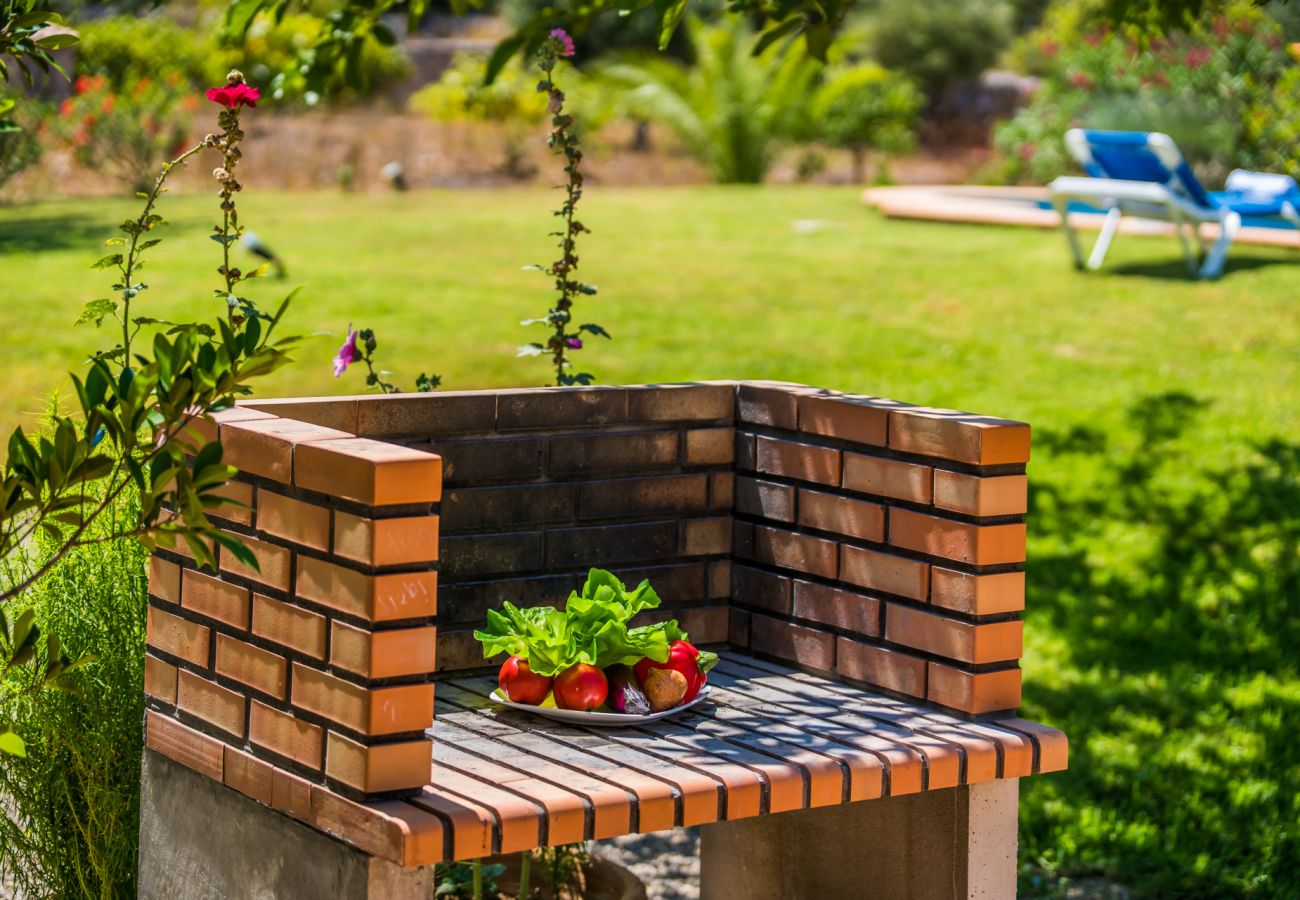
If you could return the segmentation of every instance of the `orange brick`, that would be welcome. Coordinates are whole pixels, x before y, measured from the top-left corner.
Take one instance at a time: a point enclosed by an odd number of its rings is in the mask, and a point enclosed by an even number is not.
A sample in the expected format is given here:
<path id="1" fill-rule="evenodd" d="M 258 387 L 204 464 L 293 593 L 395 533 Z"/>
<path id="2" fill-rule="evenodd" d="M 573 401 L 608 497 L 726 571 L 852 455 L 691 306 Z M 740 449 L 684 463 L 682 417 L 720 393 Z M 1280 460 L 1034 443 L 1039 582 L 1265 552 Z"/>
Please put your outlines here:
<path id="1" fill-rule="evenodd" d="M 326 651 L 327 620 L 323 616 L 259 594 L 253 594 L 252 631 L 259 636 L 319 659 L 323 659 Z"/>
<path id="2" fill-rule="evenodd" d="M 283 484 L 293 484 L 295 448 L 309 442 L 336 440 L 352 436 L 346 432 L 327 428 L 296 420 L 271 417 L 222 425 L 221 434 L 226 462 L 245 472 L 264 477 Z"/>
<path id="3" fill-rule="evenodd" d="M 855 592 L 806 581 L 796 580 L 793 587 L 793 614 L 796 618 L 807 619 L 861 635 L 877 637 L 880 633 L 880 603 L 878 599 Z"/>
<path id="4" fill-rule="evenodd" d="M 686 464 L 691 465 L 719 465 L 731 463 L 734 459 L 735 432 L 734 428 L 691 429 L 685 433 Z"/>
<path id="5" fill-rule="evenodd" d="M 728 598 L 730 594 L 731 572 L 731 560 L 712 562 L 709 568 L 709 587 L 708 596 L 712 599 Z"/>
<path id="6" fill-rule="evenodd" d="M 973 575 L 935 566 L 931 570 L 931 604 L 973 615 L 982 616 L 1023 610 L 1025 606 L 1025 572 L 1013 572 L 988 575 Z"/>
<path id="7" fill-rule="evenodd" d="M 897 547 L 976 565 L 1006 564 L 1024 562 L 1026 555 L 1026 526 L 1022 523 L 991 525 L 976 525 L 902 509 L 892 509 L 889 520 L 889 543 Z"/>
<path id="8" fill-rule="evenodd" d="M 257 701 L 251 700 L 249 738 L 253 743 L 281 756 L 316 770 L 322 768 L 323 732 L 321 728 Z"/>
<path id="9" fill-rule="evenodd" d="M 981 664 L 1019 659 L 1022 653 L 1023 624 L 1021 620 L 977 625 L 891 603 L 886 605 L 886 637 L 888 641 L 940 656 L 968 663 Z"/>
<path id="10" fill-rule="evenodd" d="M 193 570 L 185 570 L 183 578 L 182 604 L 185 608 L 241 629 L 247 629 L 249 624 L 250 592 L 245 588 L 225 582 L 218 578 Z"/>
<path id="11" fill-rule="evenodd" d="M 759 562 L 830 578 L 837 577 L 837 546 L 833 541 L 762 526 L 754 527 L 754 558 Z"/>
<path id="12" fill-rule="evenodd" d="M 731 471 L 711 474 L 710 481 L 711 502 L 710 508 L 714 510 L 729 510 L 734 506 L 735 476 Z"/>
<path id="13" fill-rule="evenodd" d="M 1013 709 L 1019 706 L 1021 698 L 1021 672 L 1019 668 L 976 674 L 930 661 L 927 698 L 933 702 L 973 714 L 982 714 L 995 711 Z"/>
<path id="14" fill-rule="evenodd" d="M 798 523 L 804 526 L 873 542 L 882 542 L 884 537 L 884 509 L 880 505 L 840 495 L 801 489 L 798 496 Z"/>
<path id="15" fill-rule="evenodd" d="M 798 414 L 798 392 L 791 389 L 803 387 L 777 382 L 751 382 L 738 385 L 737 402 L 737 417 L 743 422 L 771 426 L 793 431 L 797 428 Z"/>
<path id="16" fill-rule="evenodd" d="M 206 667 L 209 663 L 210 629 L 165 612 L 151 606 L 147 613 L 147 642 L 149 646 L 197 665 Z"/>
<path id="17" fill-rule="evenodd" d="M 208 512 L 210 516 L 244 525 L 251 525 L 253 517 L 253 489 L 251 485 L 243 482 L 231 481 L 214 491 L 215 495 L 233 502 L 227 502 Z"/>
<path id="18" fill-rule="evenodd" d="M 753 651 L 784 659 L 815 670 L 826 672 L 834 670 L 836 637 L 830 633 L 759 614 L 751 614 L 750 646 Z"/>
<path id="19" fill-rule="evenodd" d="M 262 488 L 258 490 L 257 529 L 292 542 L 323 551 L 329 550 L 330 538 L 330 513 L 328 509 L 294 499 Z"/>
<path id="20" fill-rule="evenodd" d="M 927 597 L 929 586 L 929 565 L 911 559 L 841 544 L 840 551 L 840 580 L 864 587 L 923 601 Z"/>
<path id="21" fill-rule="evenodd" d="M 145 693 L 170 704 L 176 704 L 177 684 L 177 668 L 151 655 L 146 654 L 145 660 L 144 677 Z"/>
<path id="22" fill-rule="evenodd" d="M 1030 427 L 1025 423 L 949 410 L 920 407 L 891 410 L 889 425 L 889 447 L 900 451 L 978 465 L 1014 464 L 1028 462 L 1030 455 Z"/>
<path id="23" fill-rule="evenodd" d="M 280 699 L 285 699 L 287 686 L 287 667 L 285 658 L 223 634 L 218 634 L 216 649 L 216 672 Z"/>
<path id="24" fill-rule="evenodd" d="M 224 750 L 224 781 L 226 785 L 265 805 L 271 805 L 273 798 L 273 766 L 231 746 L 226 746 Z"/>
<path id="25" fill-rule="evenodd" d="M 313 785 L 311 792 L 311 825 L 324 833 L 345 840 L 370 855 L 410 867 L 438 862 L 443 859 L 444 833 L 442 822 L 434 815 L 406 802 L 392 801 L 362 804 L 351 801 L 320 785 Z"/>
<path id="26" fill-rule="evenodd" d="M 221 741 L 186 726 L 176 720 L 152 710 L 146 710 L 146 746 L 176 762 L 219 782 L 224 779 L 224 746 Z"/>
<path id="27" fill-rule="evenodd" d="M 731 549 L 732 517 L 718 517 L 706 519 L 689 519 L 683 522 L 682 531 L 682 552 L 684 556 L 705 555 L 716 555 L 729 553 Z"/>
<path id="28" fill-rule="evenodd" d="M 210 413 L 204 416 L 195 416 L 188 419 L 184 425 L 186 436 L 193 440 L 205 443 L 218 441 L 218 428 L 223 425 L 238 422 L 270 419 L 275 417 L 267 413 L 241 407 L 233 407 L 223 410 Z"/>
<path id="29" fill-rule="evenodd" d="M 233 535 L 241 540 L 247 549 L 251 551 L 259 564 L 256 569 L 241 562 L 227 549 L 223 547 L 220 551 L 220 567 L 222 571 L 241 577 L 280 591 L 288 591 L 292 564 L 292 553 L 289 549 L 245 536 Z"/>
<path id="30" fill-rule="evenodd" d="M 1027 510 L 1027 479 L 1026 475 L 979 476 L 936 469 L 934 475 L 934 503 L 936 507 L 976 516 L 999 516 L 1024 514 Z"/>
<path id="31" fill-rule="evenodd" d="M 799 396 L 799 426 L 801 431 L 822 435 L 856 443 L 883 447 L 886 443 L 886 433 L 888 413 L 887 408 L 874 404 L 871 399 L 844 395 L 812 395 Z"/>
<path id="32" fill-rule="evenodd" d="M 381 793 L 419 787 L 429 783 L 432 757 L 432 741 L 424 740 L 374 745 L 368 747 L 331 731 L 327 736 L 326 763 L 325 773 L 329 777 L 365 793 Z"/>
<path id="33" fill-rule="evenodd" d="M 336 555 L 372 566 L 401 565 L 436 561 L 438 557 L 439 517 L 434 515 L 377 519 L 369 519 L 336 510 L 333 551 Z"/>
<path id="34" fill-rule="evenodd" d="M 149 592 L 154 596 L 172 603 L 180 604 L 180 593 L 181 571 L 179 566 L 152 555 L 149 562 Z"/>
<path id="35" fill-rule="evenodd" d="M 331 625 L 330 661 L 332 665 L 371 679 L 378 679 L 435 672 L 436 627 L 432 626 L 376 632 L 367 631 L 335 620 Z"/>
<path id="36" fill-rule="evenodd" d="M 326 561 L 300 556 L 298 560 L 297 593 L 299 597 L 372 621 L 381 622 L 430 617 L 436 614 L 437 575 L 431 571 L 370 576 Z"/>
<path id="37" fill-rule="evenodd" d="M 307 489 L 375 506 L 437 502 L 442 495 L 441 458 L 434 454 L 363 438 L 350 438 L 301 445 L 298 449 L 295 484 Z"/>
<path id="38" fill-rule="evenodd" d="M 1032 739 L 1037 749 L 1036 755 L 1037 761 L 1035 771 L 1039 773 L 1062 771 L 1068 767 L 1068 740 L 1066 735 L 1057 729 L 1019 718 L 999 719 L 994 724 L 1006 727 L 1027 735 Z"/>
<path id="39" fill-rule="evenodd" d="M 840 637 L 837 642 L 837 672 L 842 676 L 921 699 L 926 696 L 927 678 L 927 665 L 924 659 L 896 651 Z"/>
<path id="40" fill-rule="evenodd" d="M 932 467 L 896 460 L 884 459 L 845 452 L 844 460 L 843 487 L 850 490 L 896 499 L 906 500 L 919 503 L 930 503 L 932 495 Z"/>
<path id="41" fill-rule="evenodd" d="M 841 476 L 840 451 L 815 445 L 760 436 L 756 439 L 757 471 L 767 474 L 830 485 L 839 485 Z"/>
<path id="42" fill-rule="evenodd" d="M 377 736 L 425 730 L 433 723 L 433 684 L 406 685 L 393 687 L 365 689 L 323 672 L 295 663 L 293 667 L 292 702 L 294 706 L 327 718 L 364 735 Z"/>
<path id="43" fill-rule="evenodd" d="M 239 737 L 245 736 L 245 699 L 242 695 L 206 680 L 186 670 L 178 672 L 178 693 L 177 704 L 179 708 L 221 729 Z"/>
<path id="44" fill-rule="evenodd" d="M 349 434 L 359 434 L 358 426 L 359 400 L 355 397 L 304 397 L 305 398 L 259 400 L 255 399 L 240 401 L 238 408 L 242 410 L 254 410 L 285 419 L 292 419 L 342 431 Z M 379 397 L 365 397 L 368 401 Z"/>
<path id="45" fill-rule="evenodd" d="M 275 767 L 272 774 L 272 804 L 275 808 L 303 821 L 311 821 L 311 783 L 304 779 Z"/>

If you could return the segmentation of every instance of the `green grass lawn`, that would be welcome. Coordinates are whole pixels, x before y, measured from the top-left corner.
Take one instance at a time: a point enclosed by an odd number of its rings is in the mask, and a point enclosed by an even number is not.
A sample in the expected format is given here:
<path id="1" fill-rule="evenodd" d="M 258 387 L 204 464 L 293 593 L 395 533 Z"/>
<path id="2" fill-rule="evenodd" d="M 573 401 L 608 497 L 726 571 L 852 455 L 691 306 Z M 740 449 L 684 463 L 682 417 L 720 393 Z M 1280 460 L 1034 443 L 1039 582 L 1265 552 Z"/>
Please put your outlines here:
<path id="1" fill-rule="evenodd" d="M 1119 883 L 1144 896 L 1300 896 L 1300 338 L 1300 252 L 1239 246 L 1221 282 L 1188 282 L 1174 240 L 1120 236 L 1104 274 L 1076 274 L 1058 233 L 885 221 L 863 209 L 853 190 L 812 188 L 603 190 L 590 191 L 582 218 L 595 232 L 582 246 L 582 273 L 602 289 L 577 315 L 606 326 L 615 341 L 590 340 L 581 363 L 605 383 L 744 377 L 779 378 L 1028 420 L 1034 425 L 1025 714 L 1067 729 L 1072 741 L 1071 772 L 1029 780 L 1024 787 L 1022 850 L 1026 894 L 1061 892 L 1069 880 Z M 384 366 L 409 385 L 421 369 L 441 373 L 448 389 L 545 383 L 544 363 L 514 358 L 514 347 L 541 333 L 516 324 L 547 309 L 547 279 L 520 266 L 549 260 L 552 194 L 543 191 L 463 192 L 373 196 L 250 194 L 240 205 L 245 222 L 289 261 L 291 278 L 258 284 L 259 298 L 305 284 L 289 319 L 294 331 L 327 334 L 306 344 L 297 365 L 274 376 L 267 395 L 359 392 L 359 373 L 332 380 L 329 361 L 349 321 L 376 329 Z M 8 347 L 0 421 L 10 426 L 43 404 L 63 372 L 109 336 L 72 324 L 83 301 L 106 294 L 107 277 L 86 267 L 134 203 L 96 201 L 0 209 L 1 327 Z M 175 224 L 145 270 L 144 315 L 197 317 L 212 308 L 217 246 L 205 238 L 215 203 L 210 197 L 174 197 L 164 211 Z M 825 228 L 798 234 L 792 221 L 823 219 Z"/>

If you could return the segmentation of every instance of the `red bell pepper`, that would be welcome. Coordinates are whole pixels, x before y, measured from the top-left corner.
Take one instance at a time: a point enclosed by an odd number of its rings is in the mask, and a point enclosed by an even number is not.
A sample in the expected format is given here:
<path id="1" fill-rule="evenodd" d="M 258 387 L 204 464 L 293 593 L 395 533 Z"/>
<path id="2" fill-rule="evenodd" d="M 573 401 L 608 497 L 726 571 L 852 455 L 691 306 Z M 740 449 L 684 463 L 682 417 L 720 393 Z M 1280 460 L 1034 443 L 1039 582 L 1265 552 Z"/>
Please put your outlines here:
<path id="1" fill-rule="evenodd" d="M 681 703 L 688 703 L 695 698 L 707 681 L 707 672 L 718 662 L 718 656 L 710 652 L 702 652 L 685 640 L 679 640 L 671 643 L 669 647 L 669 658 L 664 662 L 657 662 L 645 657 L 635 665 L 634 670 L 639 682 L 644 686 L 647 674 L 652 669 L 668 669 L 677 671 L 686 678 L 687 688 Z"/>

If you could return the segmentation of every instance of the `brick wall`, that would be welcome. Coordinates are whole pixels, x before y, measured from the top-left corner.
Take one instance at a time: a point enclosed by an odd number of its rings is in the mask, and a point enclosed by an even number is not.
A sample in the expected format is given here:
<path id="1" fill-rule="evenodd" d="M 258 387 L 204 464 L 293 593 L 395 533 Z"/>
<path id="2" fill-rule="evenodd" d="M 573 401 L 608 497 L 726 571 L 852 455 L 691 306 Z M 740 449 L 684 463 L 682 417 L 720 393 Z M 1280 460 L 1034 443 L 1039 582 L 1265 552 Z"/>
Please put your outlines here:
<path id="1" fill-rule="evenodd" d="M 732 573 L 730 642 L 757 652 L 972 714 L 1013 708 L 1019 705 L 1024 586 L 1026 483 L 1024 467 L 1029 455 L 1029 427 L 1021 423 L 787 385 L 741 384 L 737 404 L 734 561 Z"/>
<path id="2" fill-rule="evenodd" d="M 310 783 L 325 784 L 345 795 L 370 798 L 410 793 L 428 782 L 431 752 L 424 730 L 432 723 L 438 533 L 435 505 L 441 493 L 440 459 L 433 455 L 262 412 L 236 408 L 201 426 L 215 436 L 218 426 L 227 460 L 242 472 L 226 493 L 233 501 L 212 516 L 256 554 L 260 571 L 244 565 L 221 548 L 217 573 L 199 569 L 183 544 L 176 552 L 158 550 L 150 564 L 146 673 L 149 745 L 182 753 L 208 774 L 268 803 L 278 796 L 288 811 L 310 794 Z"/>

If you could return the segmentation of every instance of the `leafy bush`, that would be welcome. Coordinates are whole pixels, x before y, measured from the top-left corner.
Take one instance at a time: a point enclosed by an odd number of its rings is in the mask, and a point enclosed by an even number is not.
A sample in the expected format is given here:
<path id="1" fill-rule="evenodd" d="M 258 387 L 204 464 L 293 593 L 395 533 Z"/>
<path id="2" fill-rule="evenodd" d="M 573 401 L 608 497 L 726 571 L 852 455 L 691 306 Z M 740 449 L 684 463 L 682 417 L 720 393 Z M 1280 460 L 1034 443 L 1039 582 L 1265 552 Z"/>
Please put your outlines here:
<path id="1" fill-rule="evenodd" d="M 1230 11 L 1146 44 L 1102 27 L 1068 43 L 1058 38 L 1086 19 L 1087 7 L 1066 4 L 1052 9 L 1042 29 L 1013 49 L 1012 56 L 1044 79 L 1028 105 L 995 132 L 994 143 L 1000 157 L 991 173 L 996 180 L 1042 182 L 1074 168 L 1063 145 L 1063 135 L 1071 126 L 1167 132 L 1176 140 L 1201 178 L 1211 183 L 1221 182 L 1231 168 L 1244 167 L 1300 174 L 1300 149 L 1293 140 L 1296 78 L 1278 25 L 1252 6 L 1235 4 Z"/>
<path id="2" fill-rule="evenodd" d="M 141 80 L 180 82 L 188 87 L 218 82 L 232 65 L 212 39 L 195 30 L 188 29 L 165 15 L 140 16 L 118 15 L 77 24 L 81 39 L 76 62 L 76 73 L 90 77 L 101 76 L 112 91 L 131 91 Z"/>
<path id="3" fill-rule="evenodd" d="M 807 99 L 822 67 L 799 48 L 770 47 L 757 56 L 752 54 L 754 36 L 739 17 L 731 17 L 710 28 L 691 18 L 686 25 L 697 63 L 691 67 L 660 57 L 640 56 L 601 68 L 597 75 L 606 86 L 621 92 L 619 101 L 624 115 L 659 123 L 673 131 L 690 153 L 710 168 L 715 178 L 722 183 L 761 183 L 782 141 L 802 132 Z"/>
<path id="4" fill-rule="evenodd" d="M 525 71 L 516 61 L 508 64 L 491 84 L 484 84 L 487 62 L 484 56 L 476 54 L 458 54 L 439 79 L 416 92 L 408 101 L 409 108 L 439 121 L 485 121 L 539 124 L 547 115 L 547 96 L 536 90 L 537 75 Z"/>
<path id="5" fill-rule="evenodd" d="M 853 156 L 854 178 L 860 182 L 864 180 L 864 162 L 866 151 L 874 149 L 891 154 L 907 153 L 915 144 L 915 122 L 923 103 L 923 97 L 910 79 L 872 63 L 831 69 L 813 99 L 811 120 L 815 135 L 833 146 L 850 150 Z"/>
<path id="6" fill-rule="evenodd" d="M 26 741 L 26 759 L 0 753 L 0 793 L 5 813 L 0 818 L 0 873 L 13 879 L 21 895 L 30 900 L 134 896 L 138 856 L 139 781 L 142 740 L 146 552 L 137 541 L 128 539 L 87 545 L 65 556 L 46 577 L 7 611 L 12 619 L 26 609 L 34 610 L 41 631 L 59 634 L 68 645 L 95 655 L 99 661 L 74 675 L 80 695 L 62 691 L 30 692 L 30 677 L 5 684 L 4 719 L 16 722 Z M 128 523 L 138 518 L 138 501 L 130 496 L 119 501 L 110 513 Z M 97 526 L 95 537 L 113 533 Z"/>
<path id="7" fill-rule="evenodd" d="M 869 15 L 871 57 L 885 67 L 913 77 L 929 95 L 935 96 L 955 81 L 977 75 L 992 65 L 1011 39 L 1014 10 L 1006 0 L 927 0 L 923 3 L 912 0 L 883 0 L 879 8 Z"/>
<path id="8" fill-rule="evenodd" d="M 41 156 L 41 145 L 29 123 L 30 115 L 24 115 L 21 120 L 3 118 L 15 104 L 15 100 L 6 96 L 4 92 L 0 90 L 0 189 L 13 178 L 38 161 Z M 27 114 L 29 104 L 24 104 L 23 113 Z"/>

